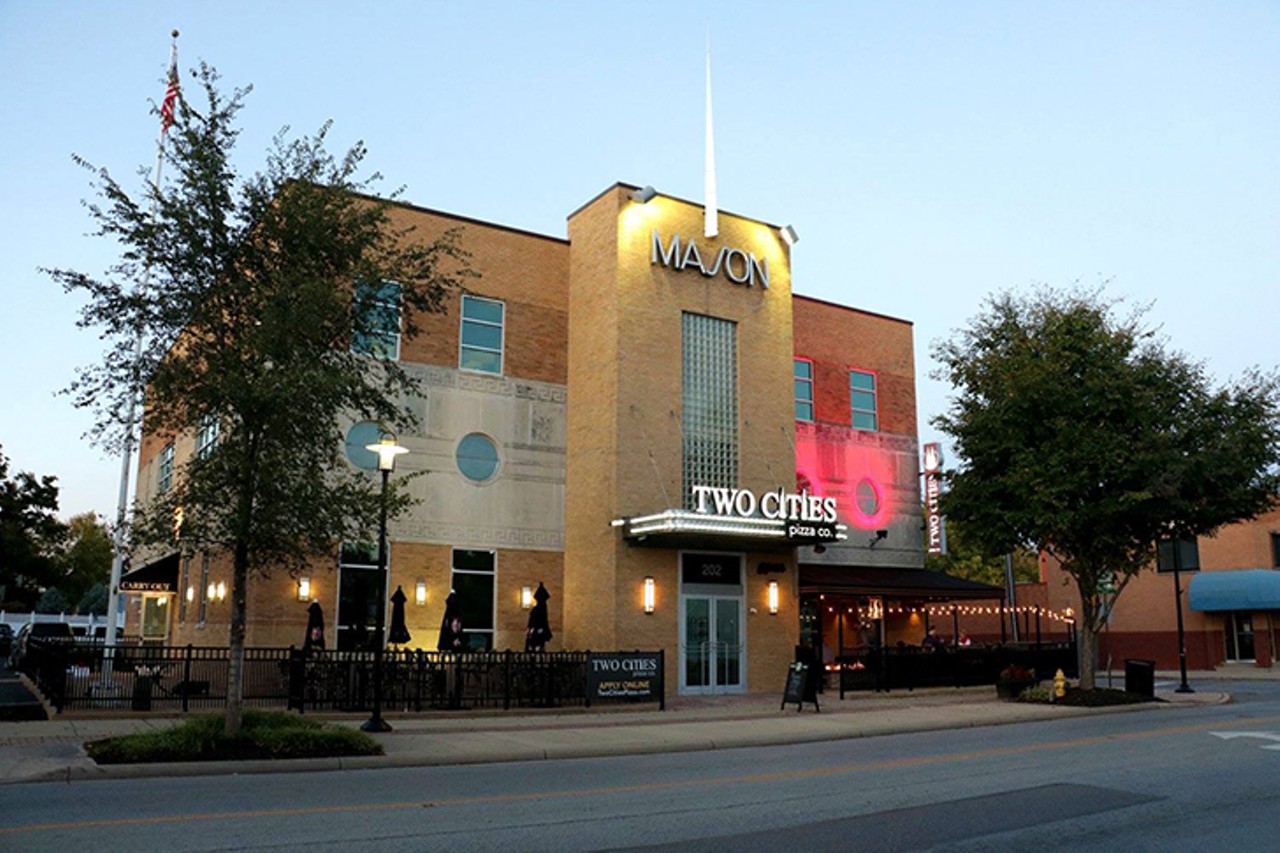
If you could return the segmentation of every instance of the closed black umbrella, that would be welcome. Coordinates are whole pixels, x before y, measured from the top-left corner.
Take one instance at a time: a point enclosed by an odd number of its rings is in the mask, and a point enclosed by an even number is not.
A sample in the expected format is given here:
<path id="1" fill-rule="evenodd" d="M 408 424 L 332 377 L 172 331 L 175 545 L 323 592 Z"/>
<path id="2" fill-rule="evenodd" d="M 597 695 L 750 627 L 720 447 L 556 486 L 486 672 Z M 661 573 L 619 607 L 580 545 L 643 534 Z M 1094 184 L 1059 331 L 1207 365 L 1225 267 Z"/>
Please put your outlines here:
<path id="1" fill-rule="evenodd" d="M 312 601 L 308 608 L 308 620 L 303 647 L 304 654 L 313 651 L 323 651 L 325 647 L 324 630 L 324 618 L 321 606 L 317 601 Z"/>
<path id="2" fill-rule="evenodd" d="M 459 652 L 465 650 L 465 641 L 461 613 L 461 604 L 456 591 L 451 590 L 446 600 L 446 606 L 437 647 L 441 651 Z"/>
<path id="3" fill-rule="evenodd" d="M 552 639 L 553 634 L 550 628 L 547 602 L 551 596 L 541 581 L 533 596 L 536 603 L 530 612 L 526 635 L 525 652 L 543 652 L 548 641 Z"/>
<path id="4" fill-rule="evenodd" d="M 407 597 L 400 586 L 398 586 L 391 598 L 392 606 L 388 642 L 395 645 L 402 645 L 409 642 L 410 636 L 405 621 L 405 604 Z"/>

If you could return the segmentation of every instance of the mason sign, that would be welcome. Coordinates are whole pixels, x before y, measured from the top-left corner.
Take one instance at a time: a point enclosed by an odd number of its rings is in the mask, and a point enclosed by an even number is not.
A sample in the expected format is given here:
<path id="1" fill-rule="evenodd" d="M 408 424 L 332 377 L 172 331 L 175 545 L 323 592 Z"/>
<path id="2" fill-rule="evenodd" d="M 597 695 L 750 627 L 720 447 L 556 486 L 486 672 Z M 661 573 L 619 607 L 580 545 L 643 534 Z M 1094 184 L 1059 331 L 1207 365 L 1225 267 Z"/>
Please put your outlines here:
<path id="1" fill-rule="evenodd" d="M 715 277 L 722 273 L 730 282 L 748 287 L 758 285 L 765 290 L 771 286 L 768 259 L 760 259 L 741 249 L 725 246 L 720 247 L 715 254 L 711 248 L 706 248 L 707 257 L 703 258 L 703 251 L 691 240 L 683 240 L 678 234 L 672 236 L 670 242 L 664 246 L 658 230 L 654 229 L 652 233 L 651 264 L 659 265 L 678 270 L 696 270 L 706 277 Z"/>

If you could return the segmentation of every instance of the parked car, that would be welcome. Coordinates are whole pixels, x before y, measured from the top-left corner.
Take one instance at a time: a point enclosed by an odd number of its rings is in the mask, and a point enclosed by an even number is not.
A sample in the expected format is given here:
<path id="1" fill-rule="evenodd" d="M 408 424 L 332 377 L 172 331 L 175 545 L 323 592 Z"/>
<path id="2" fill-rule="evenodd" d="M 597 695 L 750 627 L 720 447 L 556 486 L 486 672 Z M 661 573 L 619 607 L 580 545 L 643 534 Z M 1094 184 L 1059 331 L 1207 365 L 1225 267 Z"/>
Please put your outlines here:
<path id="1" fill-rule="evenodd" d="M 13 641 L 11 650 L 9 654 L 9 668 L 15 672 L 21 669 L 28 650 L 28 644 L 31 637 L 62 640 L 70 642 L 75 639 L 71 628 L 68 624 L 60 622 L 36 622 L 24 624 L 20 629 Z"/>
<path id="2" fill-rule="evenodd" d="M 0 656 L 6 657 L 11 653 L 13 638 L 13 632 L 11 627 L 6 623 L 0 623 Z"/>

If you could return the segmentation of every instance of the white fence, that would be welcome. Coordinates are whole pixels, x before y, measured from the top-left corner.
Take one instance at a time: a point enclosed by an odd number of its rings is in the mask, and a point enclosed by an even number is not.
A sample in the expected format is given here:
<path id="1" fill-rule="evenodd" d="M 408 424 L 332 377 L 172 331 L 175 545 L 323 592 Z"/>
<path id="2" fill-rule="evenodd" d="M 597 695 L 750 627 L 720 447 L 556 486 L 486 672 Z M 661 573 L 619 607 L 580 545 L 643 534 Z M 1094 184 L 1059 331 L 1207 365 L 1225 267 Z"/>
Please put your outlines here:
<path id="1" fill-rule="evenodd" d="M 46 614 L 30 612 L 7 612 L 0 609 L 0 623 L 8 624 L 16 635 L 21 626 L 33 622 L 61 622 L 74 626 L 81 626 L 91 633 L 93 626 L 106 624 L 106 616 L 66 614 Z M 122 613 L 117 622 L 117 631 L 122 630 L 124 626 L 124 618 Z"/>

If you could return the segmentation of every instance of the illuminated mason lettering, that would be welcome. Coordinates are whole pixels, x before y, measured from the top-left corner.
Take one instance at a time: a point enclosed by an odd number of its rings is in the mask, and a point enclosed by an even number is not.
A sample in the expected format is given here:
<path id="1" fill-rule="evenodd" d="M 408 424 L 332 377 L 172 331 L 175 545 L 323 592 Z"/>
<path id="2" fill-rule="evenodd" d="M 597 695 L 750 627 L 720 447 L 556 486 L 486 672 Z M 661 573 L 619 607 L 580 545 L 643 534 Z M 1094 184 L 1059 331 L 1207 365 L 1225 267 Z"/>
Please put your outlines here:
<path id="1" fill-rule="evenodd" d="M 716 277 L 722 270 L 726 278 L 733 283 L 746 286 L 752 286 L 758 283 L 762 289 L 768 289 L 770 285 L 768 258 L 758 259 L 753 255 L 739 248 L 724 246 L 714 255 L 714 262 L 709 268 L 703 258 L 702 252 L 692 240 L 682 241 L 678 234 L 672 236 L 669 243 L 664 244 L 658 230 L 653 229 L 651 239 L 651 264 L 659 265 L 677 270 L 695 269 L 706 277 Z"/>

